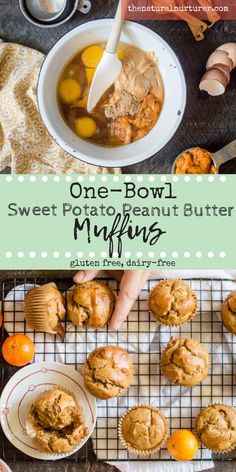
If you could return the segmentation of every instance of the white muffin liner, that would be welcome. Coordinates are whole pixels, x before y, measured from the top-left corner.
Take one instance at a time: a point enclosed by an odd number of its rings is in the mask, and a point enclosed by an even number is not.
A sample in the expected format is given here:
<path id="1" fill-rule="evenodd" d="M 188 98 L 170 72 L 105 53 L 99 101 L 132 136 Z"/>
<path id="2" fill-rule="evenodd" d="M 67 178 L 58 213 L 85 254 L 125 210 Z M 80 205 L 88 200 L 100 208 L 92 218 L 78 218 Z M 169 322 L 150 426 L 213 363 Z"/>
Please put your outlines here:
<path id="1" fill-rule="evenodd" d="M 125 414 L 120 418 L 118 426 L 118 435 L 120 440 L 122 444 L 128 451 L 138 455 L 148 456 L 153 454 L 160 450 L 166 443 L 169 433 L 169 423 L 167 419 L 163 413 L 157 408 L 151 405 L 145 404 L 140 404 L 134 406 L 127 410 Z M 124 418 L 133 410 L 139 408 L 147 408 L 154 411 L 158 412 L 163 419 L 166 426 L 166 433 L 161 442 L 155 447 L 151 449 L 141 450 L 133 448 L 124 438 L 122 432 L 122 426 Z"/>
<path id="2" fill-rule="evenodd" d="M 223 403 L 215 402 L 217 403 L 212 403 L 207 406 L 203 408 L 197 416 L 195 420 L 195 426 L 194 431 L 201 444 L 207 449 L 211 451 L 215 454 L 218 454 L 223 455 L 233 451 L 236 447 L 236 442 L 229 448 L 225 450 L 218 450 L 212 449 L 206 446 L 202 441 L 196 427 L 197 420 L 201 413 L 206 409 L 212 406 L 227 406 L 227 407 L 232 409 L 235 410 L 234 407 L 231 406 Z"/>

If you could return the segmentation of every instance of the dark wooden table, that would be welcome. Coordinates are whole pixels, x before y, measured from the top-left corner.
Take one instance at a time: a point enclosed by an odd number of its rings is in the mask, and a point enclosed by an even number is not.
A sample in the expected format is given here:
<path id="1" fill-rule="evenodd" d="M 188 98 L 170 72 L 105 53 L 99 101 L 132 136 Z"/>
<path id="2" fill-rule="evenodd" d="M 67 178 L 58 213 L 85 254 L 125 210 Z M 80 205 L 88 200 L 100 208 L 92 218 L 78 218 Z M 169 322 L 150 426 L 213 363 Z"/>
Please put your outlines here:
<path id="1" fill-rule="evenodd" d="M 236 138 L 236 71 L 233 71 L 231 81 L 225 94 L 219 97 L 209 97 L 201 94 L 198 89 L 199 81 L 204 71 L 206 61 L 211 52 L 222 43 L 236 41 L 236 22 L 230 21 L 217 23 L 212 29 L 208 31 L 204 40 L 200 43 L 195 41 L 187 25 L 180 21 L 167 22 L 163 21 L 142 22 L 161 35 L 170 45 L 179 57 L 185 73 L 187 83 L 188 95 L 187 105 L 183 121 L 176 134 L 164 149 L 150 159 L 134 166 L 125 168 L 124 172 L 135 173 L 169 173 L 174 159 L 182 150 L 195 145 L 199 145 L 211 151 L 216 151 L 224 145 Z M 87 21 L 107 17 L 111 17 L 114 13 L 117 0 L 91 0 L 92 8 L 88 16 L 77 12 L 71 21 L 56 28 L 42 29 L 31 24 L 22 16 L 17 0 L 0 0 L 0 37 L 5 40 L 20 43 L 47 53 L 58 39 L 69 30 L 78 25 Z M 236 173 L 236 165 L 234 161 L 224 172 Z"/>

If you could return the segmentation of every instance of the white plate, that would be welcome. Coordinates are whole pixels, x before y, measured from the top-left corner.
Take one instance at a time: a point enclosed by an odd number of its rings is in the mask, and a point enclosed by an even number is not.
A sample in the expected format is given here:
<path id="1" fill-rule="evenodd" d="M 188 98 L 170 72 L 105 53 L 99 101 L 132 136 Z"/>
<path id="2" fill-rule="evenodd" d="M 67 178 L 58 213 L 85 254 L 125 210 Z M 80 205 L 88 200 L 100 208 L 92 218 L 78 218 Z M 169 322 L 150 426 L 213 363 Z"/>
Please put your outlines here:
<path id="1" fill-rule="evenodd" d="M 8 465 L 2 460 L 0 460 L 0 472 L 12 472 Z"/>
<path id="2" fill-rule="evenodd" d="M 62 459 L 69 456 L 79 450 L 86 442 L 92 433 L 96 422 L 96 399 L 84 388 L 83 379 L 79 372 L 66 365 L 58 363 L 41 362 L 27 366 L 20 370 L 9 380 L 2 393 L 0 401 L 0 416 L 2 428 L 9 441 L 18 449 L 29 456 L 39 459 L 46 460 L 53 460 Z M 26 435 L 25 426 L 29 410 L 31 405 L 36 399 L 41 392 L 54 387 L 55 386 L 61 386 L 73 394 L 79 405 L 83 408 L 88 434 L 85 439 L 69 452 L 60 454 L 52 454 L 40 451 L 29 436 Z"/>

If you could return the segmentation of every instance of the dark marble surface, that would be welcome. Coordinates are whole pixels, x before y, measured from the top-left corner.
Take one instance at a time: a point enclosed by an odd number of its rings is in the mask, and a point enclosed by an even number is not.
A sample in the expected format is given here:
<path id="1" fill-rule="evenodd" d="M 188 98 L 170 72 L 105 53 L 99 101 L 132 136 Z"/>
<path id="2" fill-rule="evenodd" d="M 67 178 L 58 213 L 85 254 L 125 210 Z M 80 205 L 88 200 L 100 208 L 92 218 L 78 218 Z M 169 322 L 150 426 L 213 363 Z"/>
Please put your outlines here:
<path id="1" fill-rule="evenodd" d="M 56 472 L 118 472 L 118 469 L 113 467 L 106 464 L 97 463 L 79 464 L 71 464 L 67 461 L 68 462 L 62 462 L 55 464 L 51 467 L 46 470 L 52 470 Z M 13 464 L 9 463 L 9 465 L 12 469 L 13 472 L 21 472 L 27 468 L 27 472 L 34 472 L 37 470 L 37 472 L 45 472 L 45 464 L 37 464 L 37 469 L 36 469 L 34 464 L 27 464 L 27 465 L 20 463 L 15 463 Z M 227 464 L 219 462 L 220 463 L 216 464 L 214 469 L 209 470 L 204 472 L 236 472 L 236 465 L 232 463 Z"/>
<path id="2" fill-rule="evenodd" d="M 107 464 L 99 463 L 101 462 L 93 463 L 71 463 L 68 461 L 61 461 L 56 463 L 52 466 L 51 464 L 47 464 L 46 469 L 47 470 L 58 472 L 114 472 L 118 471 L 118 469 Z M 27 467 L 27 472 L 35 472 L 37 469 L 37 472 L 45 472 L 45 463 L 37 463 L 37 465 L 32 463 L 28 463 L 27 464 L 21 462 L 13 463 L 8 462 L 8 464 L 11 468 L 13 472 L 23 472 Z M 232 472 L 232 469 L 224 471 L 227 472 Z"/>
<path id="3" fill-rule="evenodd" d="M 236 41 L 236 22 L 231 21 L 218 23 L 206 33 L 205 41 L 199 42 L 195 41 L 188 27 L 184 22 L 178 21 L 169 22 L 163 21 L 149 21 L 144 23 L 163 37 L 170 45 L 179 57 L 185 73 L 187 83 L 188 95 L 187 105 L 183 121 L 176 134 L 164 149 L 156 155 L 142 163 L 123 170 L 130 173 L 169 173 L 174 159 L 182 150 L 197 144 L 211 151 L 216 151 L 235 138 L 236 120 L 236 71 L 233 71 L 231 81 L 225 94 L 219 97 L 209 97 L 201 94 L 198 89 L 199 81 L 204 71 L 204 66 L 209 55 L 216 47 L 225 42 Z M 84 22 L 105 17 L 112 17 L 118 0 L 91 0 L 92 8 L 88 16 L 77 12 L 69 22 L 56 28 L 42 29 L 31 24 L 22 16 L 17 0 L 0 0 L 0 37 L 5 40 L 21 43 L 47 53 L 58 39 L 69 30 Z M 236 164 L 234 163 L 223 171 L 236 173 Z"/>

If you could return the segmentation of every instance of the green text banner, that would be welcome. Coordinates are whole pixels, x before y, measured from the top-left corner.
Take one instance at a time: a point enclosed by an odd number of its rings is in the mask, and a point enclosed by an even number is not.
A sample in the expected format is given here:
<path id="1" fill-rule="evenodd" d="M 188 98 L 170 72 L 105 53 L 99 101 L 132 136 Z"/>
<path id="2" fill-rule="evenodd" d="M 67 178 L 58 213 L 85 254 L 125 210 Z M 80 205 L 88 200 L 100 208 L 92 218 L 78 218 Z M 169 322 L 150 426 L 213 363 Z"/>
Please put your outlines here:
<path id="1" fill-rule="evenodd" d="M 58 269 L 144 269 L 236 269 L 236 202 L 235 177 L 228 175 L 193 176 L 147 175 L 12 175 L 1 175 L 0 180 L 0 215 L 1 219 L 0 270 L 19 269 L 53 270 Z"/>

